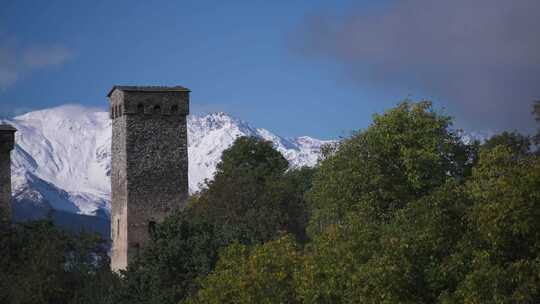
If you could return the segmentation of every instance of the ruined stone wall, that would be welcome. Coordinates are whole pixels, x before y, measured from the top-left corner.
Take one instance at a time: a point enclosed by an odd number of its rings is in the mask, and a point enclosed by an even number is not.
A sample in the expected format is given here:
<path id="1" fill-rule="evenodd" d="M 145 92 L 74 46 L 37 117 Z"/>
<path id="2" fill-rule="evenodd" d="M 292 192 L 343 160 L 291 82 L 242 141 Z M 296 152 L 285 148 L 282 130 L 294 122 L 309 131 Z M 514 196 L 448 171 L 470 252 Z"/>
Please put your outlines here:
<path id="1" fill-rule="evenodd" d="M 11 221 L 11 201 L 12 197 L 11 186 L 11 161 L 10 154 L 14 146 L 14 131 L 0 131 L 0 210 L 0 221 Z"/>
<path id="2" fill-rule="evenodd" d="M 0 209 L 1 209 L 0 213 L 1 221 L 8 221 L 11 217 L 11 182 L 10 159 L 10 150 L 5 149 L 4 147 L 0 147 Z"/>
<path id="3" fill-rule="evenodd" d="M 116 234 L 117 245 L 113 245 L 113 269 L 121 269 L 143 249 L 150 239 L 150 233 L 156 223 L 160 222 L 175 209 L 184 207 L 188 194 L 188 165 L 186 116 L 188 112 L 189 97 L 188 92 L 132 92 L 115 90 L 111 96 L 111 112 L 114 117 L 113 122 L 113 162 L 112 166 L 113 194 L 112 231 L 114 243 Z"/>

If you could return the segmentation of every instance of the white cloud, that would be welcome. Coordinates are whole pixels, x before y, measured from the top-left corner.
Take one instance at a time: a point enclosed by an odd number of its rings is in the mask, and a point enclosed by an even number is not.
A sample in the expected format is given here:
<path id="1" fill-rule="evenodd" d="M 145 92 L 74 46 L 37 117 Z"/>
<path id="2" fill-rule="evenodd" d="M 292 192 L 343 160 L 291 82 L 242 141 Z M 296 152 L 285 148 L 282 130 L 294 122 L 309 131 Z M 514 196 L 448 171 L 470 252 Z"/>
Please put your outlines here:
<path id="1" fill-rule="evenodd" d="M 18 77 L 17 72 L 13 70 L 5 69 L 1 66 L 0 67 L 0 88 L 6 88 L 12 85 L 17 81 Z"/>
<path id="2" fill-rule="evenodd" d="M 39 69 L 43 69 L 48 67 L 61 65 L 73 57 L 73 52 L 69 49 L 61 45 L 45 46 L 38 46 L 23 48 L 19 48 L 4 44 L 0 44 L 0 90 L 4 90 L 12 86 L 24 76 Z"/>
<path id="3" fill-rule="evenodd" d="M 23 57 L 23 61 L 26 66 L 31 67 L 44 67 L 48 66 L 59 65 L 69 60 L 72 56 L 72 51 L 62 46 L 45 47 L 31 48 L 24 51 Z"/>

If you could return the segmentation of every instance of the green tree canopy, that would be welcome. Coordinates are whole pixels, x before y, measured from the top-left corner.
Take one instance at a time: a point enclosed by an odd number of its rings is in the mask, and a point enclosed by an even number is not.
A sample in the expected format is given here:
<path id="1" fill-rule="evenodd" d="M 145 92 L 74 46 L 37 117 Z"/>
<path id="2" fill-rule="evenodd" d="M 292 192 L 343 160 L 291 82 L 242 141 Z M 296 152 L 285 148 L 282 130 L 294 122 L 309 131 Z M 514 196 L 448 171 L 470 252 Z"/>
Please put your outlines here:
<path id="1" fill-rule="evenodd" d="M 232 175 L 240 171 L 249 171 L 257 174 L 262 178 L 266 178 L 284 173 L 288 166 L 287 160 L 277 151 L 272 147 L 272 142 L 263 140 L 256 137 L 250 137 L 244 136 L 236 139 L 232 146 L 223 152 L 220 163 L 216 167 L 216 172 L 214 182 L 219 182 L 219 179 L 223 178 L 228 175 Z M 209 182 L 211 185 L 213 182 Z"/>
<path id="2" fill-rule="evenodd" d="M 460 186 L 455 182 L 449 181 L 430 194 L 412 202 L 395 212 L 393 217 L 383 222 L 368 221 L 350 212 L 341 224 L 331 224 L 306 247 L 304 263 L 299 280 L 297 292 L 303 303 L 435 303 L 444 292 L 455 290 L 458 275 L 451 264 L 451 255 L 459 250 L 462 236 L 468 229 L 464 219 L 469 201 Z"/>
<path id="3" fill-rule="evenodd" d="M 167 218 L 164 223 L 158 225 L 153 236 L 154 242 L 135 262 L 130 264 L 123 274 L 124 278 L 121 285 L 114 293 L 114 303 L 176 303 L 198 290 L 199 286 L 197 278 L 206 276 L 213 269 L 218 258 L 218 250 L 225 245 L 216 227 L 206 222 L 204 218 L 193 216 L 189 209 Z"/>
<path id="4" fill-rule="evenodd" d="M 409 202 L 419 198 L 445 183 L 448 178 L 462 179 L 466 176 L 474 156 L 473 150 L 462 142 L 457 132 L 450 129 L 452 121 L 450 117 L 434 111 L 430 102 L 412 102 L 406 101 L 380 115 L 374 115 L 373 122 L 366 130 L 357 133 L 342 142 L 333 154 L 327 155 L 315 174 L 312 189 L 309 194 L 312 209 L 311 228 L 313 232 L 320 232 L 328 225 L 341 222 L 348 212 L 352 211 L 369 219 L 383 219 L 393 210 L 404 207 Z"/>
<path id="5" fill-rule="evenodd" d="M 295 180 L 295 176 L 291 174 L 285 175 L 289 163 L 280 153 L 273 148 L 271 143 L 254 137 L 239 137 L 231 147 L 223 152 L 222 160 L 218 165 L 214 180 L 207 182 L 207 187 L 203 189 L 193 203 L 192 208 L 197 215 L 206 218 L 208 222 L 220 228 L 223 237 L 230 241 L 237 240 L 244 244 L 259 243 L 272 239 L 281 230 L 294 229 L 305 224 L 297 221 L 306 221 L 302 218 L 303 206 L 303 199 L 293 192 L 302 190 Z"/>
<path id="6" fill-rule="evenodd" d="M 41 220 L 11 225 L 2 225 L 0 232 L 0 303 L 30 303 L 34 304 L 47 303 L 109 303 L 111 290 L 116 282 L 116 277 L 110 272 L 108 255 L 104 240 L 97 235 L 85 233 L 74 235 L 58 230 L 50 220 Z"/>
<path id="7" fill-rule="evenodd" d="M 540 159 L 536 156 L 516 158 L 513 149 L 507 146 L 498 146 L 492 149 L 482 151 L 478 163 L 473 170 L 473 174 L 466 186 L 466 190 L 472 202 L 466 217 L 470 228 L 469 233 L 465 235 L 462 250 L 454 256 L 454 265 L 461 265 L 462 276 L 458 282 L 456 292 L 449 297 L 449 302 L 486 303 L 535 303 L 540 302 Z"/>
<path id="8" fill-rule="evenodd" d="M 530 137 L 520 134 L 516 132 L 509 132 L 505 131 L 501 133 L 491 137 L 484 143 L 483 147 L 487 149 L 492 149 L 498 146 L 504 146 L 509 148 L 513 154 L 517 157 L 525 157 L 530 154 L 531 142 Z"/>
<path id="9" fill-rule="evenodd" d="M 191 299 L 186 303 L 243 303 L 247 304 L 254 303 L 297 303 L 295 296 L 294 277 L 300 265 L 301 255 L 292 237 L 285 235 L 275 240 L 251 248 L 238 243 L 233 243 L 221 254 L 219 262 L 213 272 L 202 281 L 202 288 L 195 298 Z"/>

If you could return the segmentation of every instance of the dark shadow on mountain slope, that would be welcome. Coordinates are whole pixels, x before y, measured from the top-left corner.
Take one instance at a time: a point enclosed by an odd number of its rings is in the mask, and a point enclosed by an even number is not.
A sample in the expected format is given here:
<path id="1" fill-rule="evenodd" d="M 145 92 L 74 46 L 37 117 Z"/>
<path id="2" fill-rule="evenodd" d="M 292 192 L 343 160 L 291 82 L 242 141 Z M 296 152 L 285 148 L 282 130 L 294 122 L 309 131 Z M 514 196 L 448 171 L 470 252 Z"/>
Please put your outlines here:
<path id="1" fill-rule="evenodd" d="M 92 216 L 70 213 L 46 208 L 38 205 L 31 201 L 24 200 L 20 200 L 13 204 L 12 215 L 13 222 L 21 222 L 51 217 L 54 223 L 60 228 L 71 232 L 78 233 L 82 231 L 99 233 L 104 238 L 108 240 L 110 239 L 110 220 L 103 214 Z"/>

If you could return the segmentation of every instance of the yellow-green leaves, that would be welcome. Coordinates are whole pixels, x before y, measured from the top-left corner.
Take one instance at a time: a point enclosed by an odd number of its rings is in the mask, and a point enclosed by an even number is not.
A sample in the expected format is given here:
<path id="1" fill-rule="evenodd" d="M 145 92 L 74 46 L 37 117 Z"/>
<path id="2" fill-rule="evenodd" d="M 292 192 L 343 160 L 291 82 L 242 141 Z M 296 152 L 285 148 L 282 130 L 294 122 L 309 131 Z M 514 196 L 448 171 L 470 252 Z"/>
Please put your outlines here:
<path id="1" fill-rule="evenodd" d="M 202 281 L 202 288 L 195 299 L 190 300 L 199 303 L 297 303 L 295 298 L 294 277 L 298 274 L 301 263 L 301 255 L 293 239 L 287 234 L 275 240 L 252 248 L 236 243 L 231 245 L 224 250 L 214 271 Z"/>

